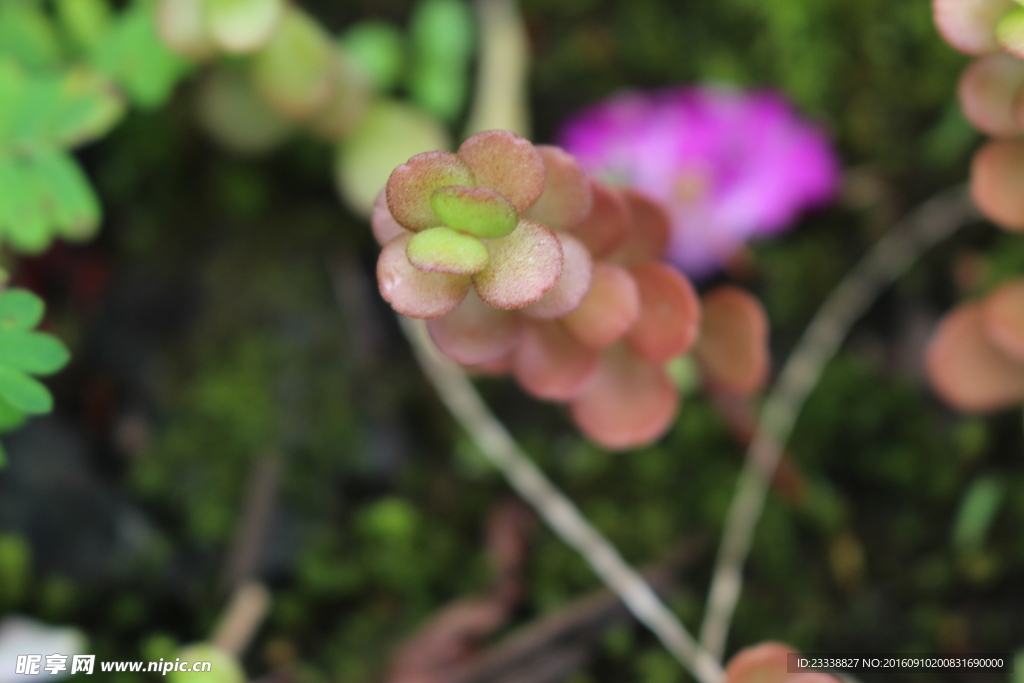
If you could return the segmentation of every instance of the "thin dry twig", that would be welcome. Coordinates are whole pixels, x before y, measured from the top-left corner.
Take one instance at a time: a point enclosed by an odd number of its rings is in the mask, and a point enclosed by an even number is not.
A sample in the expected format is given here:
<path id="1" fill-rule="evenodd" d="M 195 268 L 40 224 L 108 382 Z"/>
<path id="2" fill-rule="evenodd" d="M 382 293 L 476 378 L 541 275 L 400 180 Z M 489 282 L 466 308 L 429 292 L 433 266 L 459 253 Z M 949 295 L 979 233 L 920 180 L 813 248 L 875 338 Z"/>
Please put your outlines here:
<path id="1" fill-rule="evenodd" d="M 501 422 L 491 413 L 467 377 L 458 366 L 437 352 L 430 341 L 422 321 L 400 318 L 403 329 L 411 343 L 420 364 L 448 409 L 485 455 L 501 472 L 521 497 L 529 503 L 557 536 L 581 554 L 604 583 L 618 595 L 638 620 L 650 629 L 669 651 L 702 683 L 718 683 L 723 673 L 720 664 L 700 646 L 639 573 L 625 562 L 615 547 L 586 520 L 575 505 L 551 483 L 513 439 Z"/>
<path id="2" fill-rule="evenodd" d="M 886 234 L 836 287 L 817 313 L 783 368 L 765 403 L 741 473 L 727 519 L 712 580 L 700 642 L 717 659 L 722 658 L 733 613 L 742 589 L 742 572 L 764 504 L 767 492 L 797 418 L 808 396 L 816 385 L 824 367 L 835 354 L 854 323 L 869 309 L 880 293 L 901 277 L 925 251 L 948 237 L 963 225 L 980 218 L 963 185 L 940 193 L 923 204 Z"/>

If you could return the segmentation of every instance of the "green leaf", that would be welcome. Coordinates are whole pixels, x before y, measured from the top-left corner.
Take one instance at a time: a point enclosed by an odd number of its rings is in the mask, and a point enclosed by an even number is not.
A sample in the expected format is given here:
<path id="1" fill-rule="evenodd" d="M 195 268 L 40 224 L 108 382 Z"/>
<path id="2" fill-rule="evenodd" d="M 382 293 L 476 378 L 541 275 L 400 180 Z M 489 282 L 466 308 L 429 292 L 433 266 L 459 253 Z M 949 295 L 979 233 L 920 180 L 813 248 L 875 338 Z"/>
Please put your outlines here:
<path id="1" fill-rule="evenodd" d="M 53 406 L 52 396 L 44 385 L 22 372 L 0 364 L 0 397 L 6 400 L 15 408 L 30 414 L 42 414 L 51 411 Z"/>
<path id="2" fill-rule="evenodd" d="M 72 157 L 61 151 L 50 149 L 39 154 L 31 161 L 32 172 L 40 188 L 46 214 L 52 224 L 51 229 L 71 240 L 82 240 L 94 236 L 100 224 L 102 208 L 87 177 Z"/>
<path id="3" fill-rule="evenodd" d="M 0 108 L 0 150 L 4 147 L 13 136 L 18 113 L 22 110 L 22 102 L 25 97 L 28 86 L 28 79 L 22 67 L 10 59 L 0 57 L 0 100 L 3 104 Z"/>
<path id="4" fill-rule="evenodd" d="M 43 203 L 44 198 L 40 191 L 40 186 L 26 167 L 13 158 L 0 156 L 0 234 L 7 236 L 13 246 L 18 250 L 25 253 L 39 253 L 47 247 L 52 240 Z"/>
<path id="5" fill-rule="evenodd" d="M 61 52 L 56 33 L 46 14 L 35 0 L 1 0 L 0 5 L 0 55 L 8 55 L 27 68 L 33 70 L 49 69 L 58 66 L 61 58 Z"/>
<path id="6" fill-rule="evenodd" d="M 69 361 L 69 353 L 63 344 L 53 336 L 37 332 L 14 331 L 16 332 L 0 333 L 0 365 L 36 375 L 52 374 L 61 368 Z"/>
<path id="7" fill-rule="evenodd" d="M 0 332 L 7 331 L 25 331 L 33 328 L 41 321 L 45 311 L 44 303 L 41 299 L 27 290 L 19 289 L 10 289 L 0 293 Z"/>
<path id="8" fill-rule="evenodd" d="M 0 433 L 8 432 L 18 428 L 24 423 L 27 418 L 26 414 L 9 403 L 6 399 L 0 398 Z"/>
<path id="9" fill-rule="evenodd" d="M 480 240 L 447 227 L 434 227 L 413 235 L 407 246 L 407 255 L 411 263 L 417 268 L 424 271 L 466 275 L 476 273 L 486 267 L 489 257 L 487 249 Z"/>
<path id="10" fill-rule="evenodd" d="M 983 476 L 974 481 L 965 494 L 955 523 L 953 535 L 953 545 L 960 553 L 972 553 L 980 550 L 990 527 L 1005 498 L 1005 487 L 1003 482 L 991 476 Z"/>
<path id="11" fill-rule="evenodd" d="M 474 20 L 472 12 L 467 3 L 462 0 L 422 0 L 417 6 L 411 19 L 410 31 L 415 53 L 415 62 L 425 59 L 430 60 L 439 60 L 462 65 L 467 64 L 474 44 Z"/>
<path id="12" fill-rule="evenodd" d="M 190 70 L 190 63 L 169 50 L 160 39 L 156 30 L 155 3 L 137 0 L 130 8 L 119 16 L 107 38 L 99 47 L 94 57 L 96 67 L 119 83 L 135 104 L 143 108 L 152 109 L 162 105 L 169 97 L 179 79 Z"/>
<path id="13" fill-rule="evenodd" d="M 79 47 L 87 51 L 95 49 L 103 39 L 111 24 L 111 12 L 106 0 L 57 0 L 56 5 L 58 18 L 64 30 Z"/>
<path id="14" fill-rule="evenodd" d="M 389 90 L 397 84 L 405 61 L 404 47 L 402 37 L 397 27 L 384 22 L 367 21 L 356 24 L 342 36 L 342 47 L 378 90 Z"/>
<path id="15" fill-rule="evenodd" d="M 104 136 L 125 114 L 125 104 L 111 82 L 107 78 L 92 70 L 79 68 L 70 71 L 60 80 L 50 119 L 52 128 L 47 131 L 48 138 L 65 147 L 71 147 Z"/>

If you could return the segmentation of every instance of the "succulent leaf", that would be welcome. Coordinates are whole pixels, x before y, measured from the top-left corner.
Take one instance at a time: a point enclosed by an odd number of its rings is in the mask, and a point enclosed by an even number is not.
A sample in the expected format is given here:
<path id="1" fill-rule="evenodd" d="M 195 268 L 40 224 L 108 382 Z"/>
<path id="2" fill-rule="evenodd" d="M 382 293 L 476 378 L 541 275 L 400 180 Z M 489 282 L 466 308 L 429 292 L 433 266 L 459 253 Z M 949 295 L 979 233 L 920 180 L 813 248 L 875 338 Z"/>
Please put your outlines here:
<path id="1" fill-rule="evenodd" d="M 573 230 L 590 214 L 592 206 L 592 194 L 590 182 L 573 156 L 558 147 L 545 145 L 536 147 L 543 160 L 545 169 L 545 183 L 543 193 L 525 215 L 530 218 L 539 222 L 556 231 Z"/>
<path id="2" fill-rule="evenodd" d="M 412 265 L 421 270 L 462 275 L 468 275 L 479 272 L 487 265 L 489 256 L 487 249 L 479 239 L 443 226 L 429 229 L 412 235 L 407 247 L 407 254 Z"/>
<path id="3" fill-rule="evenodd" d="M 392 215 L 399 224 L 412 231 L 419 231 L 442 225 L 442 221 L 431 206 L 433 193 L 438 189 L 447 186 L 466 186 L 471 187 L 475 185 L 474 175 L 467 164 L 457 155 L 442 150 L 418 154 L 393 170 L 387 182 L 386 193 L 388 206 Z"/>
<path id="4" fill-rule="evenodd" d="M 518 212 L 523 212 L 534 204 L 543 192 L 545 180 L 544 162 L 539 152 L 529 141 L 508 131 L 492 130 L 475 134 L 462 143 L 457 154 L 471 167 L 476 178 L 476 185 L 498 191 L 509 199 Z"/>
<path id="5" fill-rule="evenodd" d="M 515 377 L 524 390 L 535 397 L 548 400 L 567 401 L 575 397 L 597 369 L 600 358 L 600 352 L 579 342 L 556 320 L 528 324 L 516 349 L 514 360 Z"/>
<path id="6" fill-rule="evenodd" d="M 474 286 L 479 297 L 495 308 L 508 309 L 519 309 L 536 302 L 555 287 L 561 274 L 564 260 L 561 244 L 555 234 L 541 224 L 522 218 L 514 231 L 506 237 L 485 242 L 490 255 L 490 261 L 485 269 L 473 276 Z"/>
<path id="7" fill-rule="evenodd" d="M 621 338 L 637 320 L 640 310 L 639 291 L 635 281 L 628 271 L 614 264 L 599 262 L 594 265 L 590 290 L 578 307 L 562 319 L 567 330 L 582 343 L 595 348 L 604 348 Z"/>
<path id="8" fill-rule="evenodd" d="M 716 288 L 703 297 L 703 320 L 695 353 L 708 380 L 717 386 L 735 394 L 747 396 L 757 392 L 766 381 L 769 369 L 767 317 L 762 306 L 752 295 L 737 287 L 727 285 Z"/>
<path id="9" fill-rule="evenodd" d="M 430 195 L 430 206 L 436 215 L 449 227 L 481 238 L 494 239 L 504 237 L 512 232 L 517 226 L 518 216 L 515 208 L 508 199 L 496 191 L 486 188 L 451 185 L 439 188 Z"/>
<path id="10" fill-rule="evenodd" d="M 456 308 L 469 291 L 470 283 L 469 276 L 423 271 L 416 268 L 409 262 L 406 251 L 411 236 L 406 234 L 398 237 L 384 247 L 378 260 L 377 269 L 378 286 L 384 299 L 399 313 L 414 318 L 434 318 L 447 314 Z"/>
<path id="11" fill-rule="evenodd" d="M 1009 230 L 1024 231 L 1024 147 L 1024 142 L 1017 140 L 995 140 L 986 144 L 976 153 L 972 162 L 971 177 L 971 193 L 978 208 L 992 221 Z"/>
<path id="12" fill-rule="evenodd" d="M 700 329 L 701 311 L 699 299 L 691 283 L 677 270 L 661 263 L 652 263 L 636 268 L 631 272 L 638 288 L 640 300 L 640 311 L 638 319 L 627 335 L 627 342 L 638 355 L 650 361 L 663 363 L 689 351 L 697 339 Z"/>
<path id="13" fill-rule="evenodd" d="M 456 309 L 444 316 L 428 321 L 427 329 L 437 348 L 448 357 L 463 365 L 475 365 L 489 363 L 506 357 L 517 345 L 522 331 L 522 320 L 512 312 L 493 308 L 482 301 L 471 291 Z"/>
<path id="14" fill-rule="evenodd" d="M 536 302 L 519 310 L 524 316 L 539 319 L 550 319 L 562 317 L 577 308 L 590 289 L 593 271 L 593 262 L 590 253 L 580 241 L 565 233 L 556 233 L 561 245 L 564 259 L 561 274 L 555 287 L 544 295 Z"/>

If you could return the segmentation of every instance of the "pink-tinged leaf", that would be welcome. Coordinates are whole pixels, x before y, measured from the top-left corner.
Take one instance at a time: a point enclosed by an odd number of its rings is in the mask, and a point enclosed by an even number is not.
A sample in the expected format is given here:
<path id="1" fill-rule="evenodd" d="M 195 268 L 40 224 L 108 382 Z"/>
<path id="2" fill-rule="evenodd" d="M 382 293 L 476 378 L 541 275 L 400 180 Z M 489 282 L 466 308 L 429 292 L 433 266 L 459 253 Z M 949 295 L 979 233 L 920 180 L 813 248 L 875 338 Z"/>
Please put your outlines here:
<path id="1" fill-rule="evenodd" d="M 658 201 L 636 190 L 627 189 L 622 192 L 630 214 L 630 222 L 625 241 L 610 257 L 613 261 L 630 268 L 653 261 L 660 261 L 668 247 L 671 230 L 671 219 L 666 208 Z"/>
<path id="2" fill-rule="evenodd" d="M 358 65 L 346 54 L 340 51 L 336 54 L 337 70 L 334 90 L 325 107 L 309 121 L 309 129 L 326 142 L 340 142 L 346 140 L 358 129 L 369 112 L 374 100 L 372 86 Z"/>
<path id="3" fill-rule="evenodd" d="M 600 357 L 600 351 L 583 345 L 568 333 L 558 321 L 543 321 L 527 325 L 516 351 L 514 369 L 516 378 L 525 391 L 538 398 L 549 400 L 566 401 L 576 396 L 597 368 Z"/>
<path id="4" fill-rule="evenodd" d="M 792 676 L 786 680 L 786 683 L 841 683 L 839 679 L 832 675 L 819 672 L 805 672 L 790 675 Z"/>
<path id="5" fill-rule="evenodd" d="M 492 130 L 474 134 L 459 147 L 458 154 L 472 169 L 476 177 L 478 186 L 495 190 L 506 196 L 519 212 L 523 212 L 535 203 L 543 191 L 545 180 L 544 162 L 539 152 L 529 141 L 508 131 Z"/>
<path id="6" fill-rule="evenodd" d="M 431 207 L 431 195 L 441 187 L 454 185 L 473 186 L 475 182 L 473 173 L 463 160 L 454 154 L 446 151 L 431 151 L 415 155 L 407 163 L 400 165 L 391 173 L 386 186 L 387 203 L 393 217 L 399 224 L 412 231 L 419 231 L 438 226 L 443 223 Z"/>
<path id="7" fill-rule="evenodd" d="M 515 230 L 506 237 L 485 242 L 489 252 L 490 260 L 487 267 L 473 277 L 474 286 L 479 297 L 495 308 L 506 309 L 519 309 L 536 302 L 557 285 L 561 274 L 564 258 L 559 240 L 549 229 L 533 221 L 522 219 Z"/>
<path id="8" fill-rule="evenodd" d="M 497 191 L 482 187 L 446 186 L 434 191 L 430 199 L 430 205 L 436 215 L 450 228 L 483 238 L 496 239 L 510 234 L 517 227 L 518 217 L 515 208 L 508 199 Z"/>
<path id="9" fill-rule="evenodd" d="M 665 362 L 689 351 L 697 339 L 700 330 L 701 312 L 700 302 L 694 288 L 687 278 L 674 268 L 660 263 L 652 263 L 636 268 L 631 272 L 638 288 L 640 299 L 640 314 L 627 336 L 627 341 L 637 354 L 652 362 Z"/>
<path id="10" fill-rule="evenodd" d="M 1018 231 L 1024 230 L 1024 142 L 1017 140 L 996 140 L 985 144 L 975 155 L 972 163 L 971 182 L 971 193 L 978 208 L 992 221 L 1009 230 Z"/>
<path id="11" fill-rule="evenodd" d="M 407 234 L 406 230 L 394 220 L 387 206 L 385 192 L 382 190 L 376 201 L 371 218 L 371 225 L 374 236 L 378 244 L 383 247 L 394 239 L 403 234 Z"/>
<path id="12" fill-rule="evenodd" d="M 521 309 L 520 313 L 528 317 L 539 319 L 548 319 L 561 317 L 576 309 L 589 291 L 592 279 L 593 263 L 589 252 L 580 241 L 564 233 L 556 233 L 562 248 L 564 260 L 561 275 L 556 286 L 535 303 Z"/>
<path id="13" fill-rule="evenodd" d="M 161 0 L 157 7 L 156 26 L 160 39 L 173 51 L 181 55 L 192 59 L 203 60 L 212 56 L 217 50 L 206 24 L 204 13 L 205 0 Z"/>
<path id="14" fill-rule="evenodd" d="M 591 288 L 579 306 L 561 320 L 567 330 L 581 342 L 595 348 L 604 348 L 621 338 L 638 319 L 640 311 L 640 299 L 637 284 L 629 272 L 616 265 L 599 262 L 594 265 Z"/>
<path id="15" fill-rule="evenodd" d="M 987 335 L 1002 351 L 1015 360 L 1024 363 L 1024 280 L 1018 279 L 1001 286 L 991 294 L 983 304 L 983 318 Z"/>
<path id="16" fill-rule="evenodd" d="M 523 327 L 522 320 L 513 313 L 488 306 L 471 292 L 455 310 L 445 316 L 428 321 L 427 329 L 437 348 L 445 355 L 461 364 L 472 366 L 493 362 L 508 356 L 518 343 Z"/>
<path id="17" fill-rule="evenodd" d="M 1001 18 L 1016 6 L 1012 0 L 933 0 L 933 11 L 934 19 L 939 31 L 948 43 L 961 52 L 973 55 L 982 55 L 998 51 L 999 47 L 996 37 L 996 28 Z"/>
<path id="18" fill-rule="evenodd" d="M 486 248 L 479 239 L 442 226 L 415 233 L 410 240 L 407 247 L 407 256 L 414 267 L 424 271 L 437 272 L 461 275 L 470 275 L 481 271 L 487 264 L 489 256 Z"/>
<path id="19" fill-rule="evenodd" d="M 983 132 L 994 136 L 1005 137 L 1017 135 L 1022 130 L 1015 118 L 1014 105 L 1017 96 L 1024 91 L 1024 62 L 1006 54 L 998 53 L 980 58 L 967 67 L 959 82 L 959 100 L 964 114 L 970 123 Z"/>
<path id="20" fill-rule="evenodd" d="M 577 227 L 590 213 L 592 206 L 592 194 L 589 180 L 573 156 L 559 147 L 544 145 L 536 147 L 543 160 L 545 169 L 545 183 L 543 192 L 540 197 L 527 212 L 527 217 L 537 221 L 556 231 L 571 230 Z"/>
<path id="21" fill-rule="evenodd" d="M 796 650 L 784 644 L 775 642 L 766 642 L 740 651 L 730 660 L 726 668 L 724 683 L 789 683 L 790 677 L 796 675 L 788 673 L 788 658 L 790 654 L 796 654 Z"/>
<path id="22" fill-rule="evenodd" d="M 1001 47 L 1015 57 L 1024 60 L 1024 7 L 1016 7 L 1001 19 L 996 30 L 997 41 Z"/>
<path id="23" fill-rule="evenodd" d="M 472 376 L 491 377 L 501 377 L 509 375 L 513 370 L 514 365 L 515 351 L 504 356 L 488 362 L 476 364 L 468 366 L 463 366 L 466 373 Z"/>
<path id="24" fill-rule="evenodd" d="M 981 304 L 974 303 L 961 306 L 947 315 L 940 324 L 927 349 L 926 366 L 934 389 L 945 401 L 958 410 L 973 413 L 983 413 L 1001 409 L 1024 401 L 1024 364 L 1007 356 L 986 334 Z"/>
<path id="25" fill-rule="evenodd" d="M 646 445 L 658 439 L 667 431 L 678 409 L 679 393 L 663 367 L 638 358 L 627 347 L 619 345 L 603 352 L 598 368 L 571 403 L 571 414 L 578 428 L 594 442 L 610 450 L 619 450 Z"/>
<path id="26" fill-rule="evenodd" d="M 384 247 L 378 260 L 377 269 L 378 286 L 384 299 L 399 313 L 414 318 L 435 318 L 453 311 L 466 296 L 470 286 L 469 276 L 421 271 L 413 266 L 407 258 L 406 249 L 411 235 L 405 234 L 397 237 Z"/>
<path id="27" fill-rule="evenodd" d="M 602 259 L 612 253 L 624 243 L 629 232 L 631 219 L 628 205 L 621 192 L 595 180 L 591 180 L 592 196 L 592 206 L 591 211 L 582 224 L 577 227 L 574 234 L 587 246 L 595 259 Z"/>
<path id="28" fill-rule="evenodd" d="M 723 390 L 743 396 L 748 396 L 758 391 L 767 379 L 769 367 L 767 316 L 759 301 L 744 290 L 728 285 L 715 288 L 703 298 L 703 320 L 695 352 L 707 380 Z"/>

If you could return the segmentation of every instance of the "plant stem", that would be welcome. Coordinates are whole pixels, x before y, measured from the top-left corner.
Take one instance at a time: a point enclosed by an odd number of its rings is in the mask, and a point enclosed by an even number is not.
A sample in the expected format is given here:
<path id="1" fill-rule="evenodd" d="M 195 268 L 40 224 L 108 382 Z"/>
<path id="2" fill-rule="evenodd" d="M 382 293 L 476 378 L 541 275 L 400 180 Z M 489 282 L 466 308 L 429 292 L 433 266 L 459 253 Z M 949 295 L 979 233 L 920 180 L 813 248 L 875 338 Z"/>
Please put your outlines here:
<path id="1" fill-rule="evenodd" d="M 526 93 L 529 65 L 529 44 L 525 25 L 517 10 L 515 0 L 477 0 L 478 26 L 478 70 L 476 78 L 476 88 L 465 135 L 492 129 L 504 129 L 524 137 L 530 137 L 530 124 Z"/>
<path id="2" fill-rule="evenodd" d="M 854 323 L 868 310 L 880 293 L 901 277 L 926 250 L 948 237 L 964 224 L 980 218 L 964 187 L 959 186 L 940 193 L 926 202 L 886 234 L 836 287 L 817 313 L 787 361 L 765 403 L 741 473 L 727 519 L 712 580 L 700 641 L 709 653 L 720 659 L 724 652 L 731 620 L 742 589 L 742 572 L 765 501 L 768 488 L 798 416 L 807 398 L 816 385 L 825 366 L 835 354 Z"/>
<path id="3" fill-rule="evenodd" d="M 450 412 L 489 460 L 497 467 L 520 496 L 530 504 L 558 537 L 582 555 L 606 586 L 616 593 L 634 616 L 654 633 L 668 650 L 702 683 L 718 683 L 722 676 L 721 666 L 695 640 L 636 570 L 625 562 L 615 547 L 586 520 L 575 505 L 549 481 L 515 441 L 504 426 L 490 411 L 468 378 L 457 365 L 440 355 L 434 348 L 421 321 L 400 317 L 400 321 L 421 366 Z"/>

